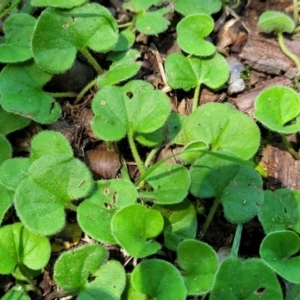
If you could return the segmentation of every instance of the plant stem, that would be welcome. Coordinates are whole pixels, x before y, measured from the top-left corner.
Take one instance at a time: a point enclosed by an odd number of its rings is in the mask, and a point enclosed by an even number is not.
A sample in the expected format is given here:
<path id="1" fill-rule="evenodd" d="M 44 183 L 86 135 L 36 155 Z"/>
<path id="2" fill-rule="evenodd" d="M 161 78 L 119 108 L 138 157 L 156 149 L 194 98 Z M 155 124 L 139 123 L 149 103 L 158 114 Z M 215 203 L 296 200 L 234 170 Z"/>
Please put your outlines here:
<path id="1" fill-rule="evenodd" d="M 3 11 L 8 4 L 10 0 L 4 0 L 0 5 L 0 12 Z"/>
<path id="2" fill-rule="evenodd" d="M 236 228 L 234 239 L 231 251 L 231 255 L 229 256 L 236 257 L 237 258 L 240 245 L 241 238 L 243 226 L 243 224 L 238 224 Z"/>
<path id="3" fill-rule="evenodd" d="M 70 203 L 67 203 L 65 206 L 65 208 L 72 210 L 72 211 L 77 212 L 77 208 L 74 204 Z"/>
<path id="4" fill-rule="evenodd" d="M 86 58 L 89 62 L 95 69 L 98 73 L 99 74 L 103 74 L 104 72 L 100 65 L 98 63 L 95 59 L 90 53 L 87 48 L 83 48 L 81 49 L 80 50 L 80 51 Z"/>
<path id="5" fill-rule="evenodd" d="M 0 19 L 2 18 L 7 14 L 15 7 L 18 5 L 21 0 L 17 0 L 14 4 L 13 2 L 12 5 L 0 14 Z M 6 4 L 8 3 L 7 1 Z M 0 10 L 1 12 L 1 8 Z"/>
<path id="6" fill-rule="evenodd" d="M 78 104 L 88 90 L 92 88 L 96 83 L 98 78 L 96 78 L 93 80 L 84 87 L 77 96 L 74 102 L 74 104 Z"/>
<path id="7" fill-rule="evenodd" d="M 128 134 L 128 139 L 129 145 L 131 149 L 132 154 L 135 161 L 139 170 L 141 176 L 145 172 L 145 168 L 139 155 L 135 144 L 134 141 L 133 134 L 134 133 L 130 132 Z"/>
<path id="8" fill-rule="evenodd" d="M 25 267 L 20 263 L 18 265 L 19 269 L 30 285 L 34 292 L 41 296 L 41 292 L 36 285 L 34 281 L 28 273 Z"/>
<path id="9" fill-rule="evenodd" d="M 285 135 L 284 134 L 280 134 L 283 142 L 286 148 L 296 160 L 299 160 L 300 158 L 299 154 L 293 149 L 291 144 L 290 143 L 287 139 Z"/>
<path id="10" fill-rule="evenodd" d="M 298 23 L 299 14 L 298 16 L 298 0 L 293 0 L 293 17 L 295 25 L 296 27 Z"/>
<path id="11" fill-rule="evenodd" d="M 300 62 L 297 57 L 297 56 L 292 53 L 286 46 L 284 42 L 283 36 L 282 32 L 278 32 L 277 38 L 278 36 L 278 42 L 281 49 L 284 54 L 294 62 L 298 70 L 297 75 L 298 77 L 300 74 Z"/>
<path id="12" fill-rule="evenodd" d="M 204 224 L 201 231 L 200 232 L 198 236 L 198 237 L 201 241 L 202 238 L 205 234 L 213 218 L 220 203 L 220 198 L 217 197 L 214 201 L 213 206 L 212 206 L 210 211 Z"/>
<path id="13" fill-rule="evenodd" d="M 136 16 L 134 16 L 134 17 L 129 25 L 126 29 L 127 30 L 132 30 L 135 26 L 136 20 Z"/>
<path id="14" fill-rule="evenodd" d="M 193 101 L 192 112 L 195 111 L 198 106 L 198 103 L 200 91 L 201 83 L 197 86 L 196 87 L 194 93 Z"/>
<path id="15" fill-rule="evenodd" d="M 69 98 L 76 97 L 77 95 L 76 93 L 70 92 L 58 92 L 56 93 L 47 93 L 51 96 L 57 98 Z"/>
<path id="16" fill-rule="evenodd" d="M 148 168 L 152 160 L 157 153 L 160 148 L 160 145 L 158 145 L 154 147 L 150 152 L 146 159 L 145 164 L 145 168 Z"/>

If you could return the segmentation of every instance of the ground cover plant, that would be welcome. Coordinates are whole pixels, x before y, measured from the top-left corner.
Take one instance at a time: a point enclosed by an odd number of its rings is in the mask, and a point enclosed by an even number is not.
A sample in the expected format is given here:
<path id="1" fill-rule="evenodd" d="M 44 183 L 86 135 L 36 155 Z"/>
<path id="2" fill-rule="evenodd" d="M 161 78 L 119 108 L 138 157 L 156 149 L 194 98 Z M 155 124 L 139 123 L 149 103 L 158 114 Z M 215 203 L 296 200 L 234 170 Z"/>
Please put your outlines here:
<path id="1" fill-rule="evenodd" d="M 280 140 L 295 160 L 299 159 L 298 151 L 289 140 L 289 135 L 299 133 L 300 100 L 297 90 L 298 73 L 293 87 L 274 86 L 263 89 L 255 98 L 253 118 L 240 111 L 226 100 L 201 102 L 204 91 L 215 93 L 226 90 L 232 71 L 225 52 L 216 45 L 214 30 L 218 16 L 243 4 L 231 1 L 143 0 L 118 1 L 119 15 L 111 9 L 110 1 L 60 0 L 5 1 L 0 4 L 0 16 L 3 23 L 0 44 L 0 291 L 2 299 L 62 299 L 69 296 L 78 299 L 121 299 L 125 300 L 164 299 L 182 300 L 187 299 L 300 299 L 300 194 L 298 190 L 283 187 L 276 190 L 267 189 L 267 177 L 259 162 L 259 152 L 265 145 L 268 135 L 279 134 Z M 294 20 L 282 12 L 265 12 L 257 24 L 266 32 L 276 31 L 282 51 L 299 70 L 298 59 L 285 50 L 282 33 L 292 33 L 298 25 L 298 14 L 294 11 Z M 167 54 L 163 62 L 154 42 L 173 29 L 178 51 Z M 249 226 L 258 227 L 260 233 L 255 250 L 246 252 L 242 245 Z M 230 240 L 216 242 L 212 237 L 218 223 L 231 229 Z M 151 55 L 159 73 L 160 81 L 145 79 L 147 71 L 146 57 Z M 182 113 L 174 106 L 174 98 L 183 104 L 185 96 L 191 99 L 189 113 Z M 29 133 L 21 147 L 17 137 Z M 146 38 L 141 47 L 138 38 Z M 122 15 L 130 18 L 121 22 Z M 220 242 L 230 247 L 220 247 Z"/>

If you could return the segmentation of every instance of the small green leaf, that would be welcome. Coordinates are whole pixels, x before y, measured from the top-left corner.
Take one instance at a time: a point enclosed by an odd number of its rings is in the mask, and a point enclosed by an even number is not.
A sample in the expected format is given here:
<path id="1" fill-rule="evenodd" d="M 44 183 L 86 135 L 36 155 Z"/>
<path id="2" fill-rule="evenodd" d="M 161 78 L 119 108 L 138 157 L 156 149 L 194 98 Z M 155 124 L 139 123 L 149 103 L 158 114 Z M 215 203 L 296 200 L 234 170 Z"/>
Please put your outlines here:
<path id="1" fill-rule="evenodd" d="M 228 153 L 220 151 L 218 154 L 228 155 L 228 158 L 211 155 L 209 153 L 196 160 L 190 169 L 191 178 L 192 182 L 190 190 L 193 195 L 197 197 L 204 198 L 216 197 L 221 200 L 226 218 L 231 222 L 238 224 L 244 223 L 245 222 L 256 216 L 263 201 L 262 180 L 258 173 L 250 166 L 243 164 L 239 164 L 230 160 L 230 157 L 235 157 Z"/>
<path id="2" fill-rule="evenodd" d="M 246 115 L 235 109 L 230 105 L 218 103 L 208 103 L 198 108 L 186 118 L 182 131 L 183 131 L 182 135 L 185 137 L 184 144 L 187 144 L 194 141 L 202 141 L 209 145 L 212 150 L 225 150 L 232 153 L 245 160 L 250 159 L 256 152 L 260 144 L 260 132 L 258 127 L 254 121 Z"/>
<path id="3" fill-rule="evenodd" d="M 160 212 L 164 219 L 164 228 L 163 232 L 164 236 L 164 246 L 173 251 L 176 251 L 178 246 L 183 240 L 188 239 L 192 239 L 196 237 L 197 225 L 197 217 L 196 210 L 192 203 L 187 199 L 186 199 L 180 203 L 171 205 L 163 205 L 165 206 L 154 204 L 152 208 Z"/>
<path id="4" fill-rule="evenodd" d="M 22 291 L 16 290 L 11 289 L 11 290 L 6 293 L 1 299 L 2 300 L 30 300 L 30 298 L 26 293 Z"/>
<path id="5" fill-rule="evenodd" d="M 121 300 L 148 300 L 148 296 L 144 294 L 141 293 L 135 289 L 132 283 L 131 276 L 131 274 L 126 274 L 126 286 L 124 291 L 121 297 Z"/>
<path id="6" fill-rule="evenodd" d="M 160 213 L 154 210 L 149 209 L 140 204 L 133 204 L 123 208 L 116 212 L 112 220 L 112 232 L 117 242 L 133 257 L 140 258 L 154 254 L 161 248 L 160 244 L 152 239 L 161 233 L 163 226 L 163 219 Z"/>
<path id="7" fill-rule="evenodd" d="M 136 80 L 132 80 L 123 87 L 111 86 L 106 86 L 96 93 L 92 103 L 92 109 L 95 115 L 92 121 L 92 128 L 95 134 L 104 140 L 110 141 L 114 140 L 118 140 L 124 137 L 126 133 L 145 133 L 154 131 L 164 124 L 170 112 L 170 106 L 168 98 L 164 93 L 158 90 L 154 90 L 152 85 L 146 82 Z M 155 118 L 152 117 L 155 113 Z"/>
<path id="8" fill-rule="evenodd" d="M 157 5 L 161 3 L 163 1 L 161 0 L 146 0 L 148 1 L 142 0 L 131 0 L 129 1 L 124 3 L 123 6 L 124 8 L 133 10 L 137 12 L 140 11 L 145 11 L 153 5 Z"/>
<path id="9" fill-rule="evenodd" d="M 283 278 L 290 282 L 296 283 L 300 283 L 300 256 L 295 256 L 295 254 L 299 252 L 300 248 L 300 237 L 295 233 L 291 231 L 284 230 L 282 231 L 278 231 L 272 232 L 267 235 L 262 242 L 260 246 L 260 255 L 264 262 Z"/>
<path id="10" fill-rule="evenodd" d="M 126 206 L 135 202 L 137 198 L 137 191 L 135 186 L 130 182 L 122 180 L 110 180 L 106 181 L 98 181 L 90 197 L 83 201 L 79 206 L 77 212 L 78 223 L 79 223 L 81 227 L 88 235 L 97 240 L 106 243 L 115 244 L 116 242 L 111 232 L 111 220 L 116 211 Z"/>
<path id="11" fill-rule="evenodd" d="M 170 8 L 166 7 L 154 11 L 138 13 L 136 19 L 136 26 L 137 30 L 146 35 L 155 35 L 165 31 L 167 28 L 170 22 L 166 19 L 163 16 L 169 12 Z"/>
<path id="12" fill-rule="evenodd" d="M 184 163 L 191 164 L 195 162 L 195 160 L 202 156 L 204 154 L 203 150 L 207 150 L 209 149 L 208 144 L 202 141 L 195 141 L 190 143 L 189 143 L 184 147 L 183 151 L 180 156 L 180 158 Z"/>
<path id="13" fill-rule="evenodd" d="M 50 250 L 51 252 L 50 244 L 48 238 L 41 236 L 36 235 L 27 230 L 21 223 L 16 223 L 12 225 L 7 225 L 1 228 L 0 229 L 0 274 L 9 274 L 14 271 L 18 264 L 22 264 L 26 266 L 31 269 L 36 270 L 43 268 L 47 263 L 50 257 Z"/>
<path id="14" fill-rule="evenodd" d="M 186 16 L 187 15 L 198 13 L 204 13 L 210 15 L 217 12 L 221 9 L 223 3 L 219 0 L 174 0 L 175 10 Z"/>
<path id="15" fill-rule="evenodd" d="M 54 267 L 54 273 L 53 277 L 56 283 L 61 287 L 66 290 L 83 289 L 88 282 L 89 276 L 95 274 L 102 264 L 106 261 L 108 257 L 108 253 L 102 245 L 98 244 L 92 244 L 90 245 L 85 245 L 70 251 L 64 252 L 56 261 Z"/>
<path id="16" fill-rule="evenodd" d="M 216 275 L 213 288 L 210 296 L 210 300 L 228 299 L 233 300 L 245 299 L 258 300 L 262 299 L 267 300 L 282 300 L 283 297 L 280 285 L 274 273 L 262 260 L 254 258 L 245 260 L 245 261 L 235 257 L 231 257 L 222 262 Z"/>
<path id="17" fill-rule="evenodd" d="M 179 164 L 169 164 L 163 163 L 154 170 L 145 180 L 147 182 L 153 187 L 153 191 L 140 192 L 140 197 L 143 198 L 150 199 L 158 204 L 173 204 L 181 202 L 187 196 L 190 183 L 190 178 L 188 170 L 183 166 Z"/>
<path id="18" fill-rule="evenodd" d="M 121 82 L 130 78 L 136 74 L 139 70 L 142 63 L 134 61 L 139 57 L 140 53 L 136 50 L 131 49 L 124 52 L 113 53 L 107 57 L 108 59 L 113 61 L 113 62 L 108 71 L 101 75 L 97 79 L 97 83 L 98 87 L 103 88 L 104 86 L 113 85 Z"/>
<path id="19" fill-rule="evenodd" d="M 167 57 L 165 65 L 166 71 L 166 75 L 168 84 L 174 89 L 183 89 L 187 91 L 201 84 L 203 84 L 212 89 L 217 89 L 221 87 L 225 84 L 229 77 L 229 67 L 227 62 L 223 56 L 217 53 L 210 57 L 202 58 L 193 56 L 189 57 L 185 57 L 181 54 L 177 53 L 172 53 Z"/>
<path id="20" fill-rule="evenodd" d="M 269 33 L 275 31 L 276 33 L 279 32 L 293 33 L 295 26 L 294 20 L 284 13 L 276 11 L 265 11 L 259 18 L 257 26 L 263 30 L 264 32 Z"/>
<path id="21" fill-rule="evenodd" d="M 6 111 L 0 106 L 0 134 L 7 135 L 7 134 L 23 128 L 27 126 L 30 123 L 31 119 L 22 117 L 22 116 L 12 113 L 10 113 Z"/>
<path id="22" fill-rule="evenodd" d="M 0 104 L 6 111 L 16 113 L 32 119 L 43 124 L 54 122 L 59 117 L 60 111 L 60 107 L 53 97 L 43 91 L 42 87 L 50 80 L 52 76 L 41 69 L 32 61 L 19 64 L 11 64 L 4 67 L 0 75 Z"/>
<path id="23" fill-rule="evenodd" d="M 93 182 L 89 171 L 85 164 L 67 154 L 50 154 L 43 156 L 35 161 L 30 167 L 27 173 L 27 177 L 21 181 L 17 188 L 14 200 L 17 213 L 23 224 L 32 231 L 42 235 L 50 235 L 55 233 L 63 228 L 65 221 L 65 215 L 64 208 L 70 205 L 71 200 L 85 197 L 89 192 L 92 187 Z"/>
<path id="24" fill-rule="evenodd" d="M 0 135 L 0 165 L 5 161 L 11 157 L 12 155 L 12 148 L 8 140 L 1 134 Z"/>
<path id="25" fill-rule="evenodd" d="M 96 3 L 91 3 L 83 6 L 74 8 L 70 10 L 57 10 L 52 8 L 48 8 L 42 12 L 36 25 L 32 42 L 32 49 L 34 58 L 37 64 L 42 68 L 53 74 L 62 73 L 71 68 L 76 56 L 77 51 L 85 51 L 87 47 L 96 52 L 106 52 L 112 49 L 116 45 L 118 38 L 118 30 L 116 21 L 111 15 L 106 8 Z"/>
<path id="26" fill-rule="evenodd" d="M 120 299 L 110 292 L 102 288 L 87 288 L 87 289 L 80 292 L 76 299 L 79 300 L 97 300 L 101 299 L 110 300 L 118 300 Z"/>
<path id="27" fill-rule="evenodd" d="M 188 295 L 202 295 L 208 293 L 211 289 L 213 284 L 214 278 L 218 268 L 218 258 L 217 254 L 212 247 L 205 243 L 195 240 L 186 240 L 179 244 L 177 251 L 177 257 L 178 263 L 182 270 L 182 275 L 186 285 L 187 289 Z"/>
<path id="28" fill-rule="evenodd" d="M 30 45 L 33 34 L 34 28 L 36 22 L 35 18 L 28 14 L 18 13 L 10 16 L 6 19 L 3 25 L 3 29 L 5 36 L 4 42 L 0 41 L 0 51 L 1 55 L 0 58 L 0 62 L 5 63 L 14 63 L 26 61 L 32 57 L 31 49 L 31 45 Z"/>
<path id="29" fill-rule="evenodd" d="M 88 1 L 84 0 L 31 0 L 31 5 L 41 7 L 45 7 L 45 6 L 61 8 L 70 9 L 77 6 L 80 6 L 86 3 Z"/>
<path id="30" fill-rule="evenodd" d="M 282 86 L 273 86 L 263 90 L 257 97 L 254 104 L 255 109 L 254 116 L 263 124 L 271 130 L 282 133 L 287 134 L 294 133 L 300 130 L 300 99 L 298 93 L 292 89 L 288 87 Z"/>
<path id="31" fill-rule="evenodd" d="M 162 300 L 170 299 L 175 300 L 186 300 L 186 288 L 184 284 L 183 278 L 181 276 L 179 271 L 170 263 L 162 260 L 156 259 L 152 259 L 150 260 L 145 260 L 138 264 L 132 273 L 132 283 L 135 289 L 144 294 L 148 295 L 151 299 Z"/>
<path id="32" fill-rule="evenodd" d="M 293 229 L 300 233 L 300 193 L 295 190 L 283 189 L 279 189 L 274 192 L 268 190 L 264 192 L 264 200 L 261 206 L 258 216 L 259 220 L 263 227 L 266 234 L 270 233 L 270 232 L 288 229 Z"/>
<path id="33" fill-rule="evenodd" d="M 177 25 L 176 30 L 177 28 L 178 37 L 177 42 L 181 49 L 187 53 L 194 55 L 203 56 L 212 56 L 215 52 L 215 46 L 211 43 L 205 40 L 204 38 L 209 35 L 212 31 L 214 27 L 214 21 L 209 15 L 205 14 L 194 14 L 186 17 L 181 20 Z"/>
<path id="34" fill-rule="evenodd" d="M 129 30 L 124 30 L 119 33 L 119 34 L 117 43 L 113 49 L 111 50 L 114 51 L 123 51 L 127 50 L 133 46 L 135 40 L 135 36 L 133 32 Z"/>

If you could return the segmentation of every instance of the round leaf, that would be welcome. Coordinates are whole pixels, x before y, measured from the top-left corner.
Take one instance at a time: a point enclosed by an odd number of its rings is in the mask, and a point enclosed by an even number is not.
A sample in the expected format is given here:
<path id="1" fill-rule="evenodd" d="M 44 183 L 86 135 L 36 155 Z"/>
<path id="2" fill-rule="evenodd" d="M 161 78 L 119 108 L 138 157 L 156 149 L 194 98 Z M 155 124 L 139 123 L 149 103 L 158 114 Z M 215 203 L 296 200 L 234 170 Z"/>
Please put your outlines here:
<path id="1" fill-rule="evenodd" d="M 12 155 L 12 148 L 9 142 L 4 136 L 0 134 L 0 165 L 5 161 L 11 157 Z"/>
<path id="2" fill-rule="evenodd" d="M 186 52 L 193 55 L 204 56 L 211 56 L 215 51 L 215 46 L 211 43 L 205 40 L 204 38 L 209 35 L 212 31 L 214 27 L 214 21 L 209 15 L 205 14 L 194 14 L 188 16 L 184 18 L 178 23 L 177 28 L 178 37 L 177 42 L 181 49 Z"/>
<path id="3" fill-rule="evenodd" d="M 6 111 L 16 113 L 32 119 L 43 124 L 54 122 L 59 117 L 60 111 L 60 107 L 53 97 L 43 91 L 42 87 L 50 80 L 52 76 L 41 69 L 32 61 L 30 61 L 20 64 L 11 64 L 4 67 L 0 75 L 0 104 Z"/>
<path id="4" fill-rule="evenodd" d="M 277 273 L 286 280 L 290 282 L 296 283 L 300 283 L 300 256 L 293 256 L 300 251 L 300 237 L 295 233 L 291 231 L 285 230 L 281 231 L 272 232 L 265 237 L 260 246 L 260 255 L 264 262 L 268 265 Z"/>
<path id="5" fill-rule="evenodd" d="M 50 73 L 62 73 L 71 68 L 76 56 L 77 50 L 82 51 L 87 47 L 97 52 L 106 52 L 112 49 L 118 41 L 118 30 L 116 21 L 111 15 L 108 10 L 96 3 L 91 3 L 83 6 L 74 8 L 70 10 L 58 10 L 50 8 L 43 11 L 38 20 L 34 33 L 32 44 L 33 55 L 36 62 L 40 67 L 46 70 Z"/>
<path id="6" fill-rule="evenodd" d="M 135 36 L 133 32 L 125 29 L 119 33 L 119 35 L 117 43 L 113 49 L 113 51 L 123 51 L 127 50 L 133 46 L 135 40 Z"/>
<path id="7" fill-rule="evenodd" d="M 162 260 L 156 259 L 152 259 L 150 260 L 146 260 L 137 265 L 132 274 L 131 280 L 134 288 L 140 292 L 149 296 L 153 299 L 160 300 L 172 299 L 173 300 L 186 300 L 186 288 L 180 273 L 173 265 L 168 262 Z"/>
<path id="8" fill-rule="evenodd" d="M 284 13 L 276 11 L 265 11 L 259 18 L 257 26 L 263 30 L 265 32 L 269 33 L 274 31 L 277 32 L 282 32 L 291 33 L 294 31 L 295 25 L 294 21 L 287 15 Z"/>
<path id="9" fill-rule="evenodd" d="M 200 295 L 208 293 L 211 289 L 213 284 L 214 278 L 218 268 L 218 257 L 216 252 L 208 244 L 195 240 L 186 240 L 179 244 L 177 252 L 177 258 L 179 266 L 183 269 L 183 278 L 185 282 L 187 289 L 188 295 Z"/>
<path id="10" fill-rule="evenodd" d="M 186 16 L 187 15 L 198 13 L 204 13 L 210 15 L 217 12 L 221 9 L 223 3 L 219 0 L 174 0 L 175 10 Z"/>
<path id="11" fill-rule="evenodd" d="M 79 248 L 69 251 L 63 253 L 56 261 L 54 267 L 54 273 L 53 277 L 56 283 L 61 287 L 66 290 L 81 289 L 87 284 L 89 276 L 94 274 L 107 259 L 108 253 L 102 245 L 96 244 L 89 245 L 85 245 Z"/>
<path id="12" fill-rule="evenodd" d="M 31 5 L 34 6 L 42 7 L 47 6 L 61 8 L 70 9 L 76 6 L 79 6 L 87 2 L 85 1 L 87 0 L 31 0 Z"/>
<path id="13" fill-rule="evenodd" d="M 210 296 L 210 300 L 228 299 L 233 300 L 245 299 L 258 300 L 262 299 L 269 300 L 282 300 L 283 297 L 280 285 L 274 273 L 264 262 L 259 259 L 254 258 L 243 261 L 241 259 L 234 257 L 230 257 L 222 263 L 216 275 L 214 285 Z"/>
<path id="14" fill-rule="evenodd" d="M 263 124 L 270 129 L 274 131 L 286 134 L 294 133 L 300 130 L 300 99 L 298 93 L 292 89 L 288 87 L 282 86 L 273 86 L 263 90 L 258 96 L 255 101 L 255 109 L 254 116 Z"/>
<path id="15" fill-rule="evenodd" d="M 101 299 L 110 300 L 118 300 L 120 299 L 113 294 L 105 289 L 101 288 L 86 288 L 80 292 L 76 299 L 79 300 L 97 300 Z"/>
<path id="16" fill-rule="evenodd" d="M 21 223 L 16 223 L 12 225 L 7 225 L 1 228 L 0 229 L 0 274 L 9 274 L 13 272 L 17 266 L 17 264 L 23 264 L 29 268 L 35 270 L 43 268 L 47 263 L 50 257 L 50 244 L 48 238 L 41 236 L 36 235 L 27 230 Z"/>
<path id="17" fill-rule="evenodd" d="M 161 245 L 157 242 L 151 239 L 160 234 L 163 228 L 163 219 L 160 213 L 154 210 L 149 209 L 140 204 L 133 204 L 123 208 L 116 212 L 112 220 L 112 232 L 117 242 L 132 256 L 138 258 L 146 257 L 155 253 L 161 248 Z"/>
<path id="18" fill-rule="evenodd" d="M 18 13 L 10 16 L 6 19 L 3 25 L 3 29 L 5 36 L 4 43 L 0 43 L 0 51 L 1 55 L 0 58 L 0 62 L 5 63 L 12 63 L 21 62 L 29 59 L 32 57 L 31 48 L 31 40 L 33 35 L 34 27 L 36 22 L 35 18 L 28 14 Z"/>

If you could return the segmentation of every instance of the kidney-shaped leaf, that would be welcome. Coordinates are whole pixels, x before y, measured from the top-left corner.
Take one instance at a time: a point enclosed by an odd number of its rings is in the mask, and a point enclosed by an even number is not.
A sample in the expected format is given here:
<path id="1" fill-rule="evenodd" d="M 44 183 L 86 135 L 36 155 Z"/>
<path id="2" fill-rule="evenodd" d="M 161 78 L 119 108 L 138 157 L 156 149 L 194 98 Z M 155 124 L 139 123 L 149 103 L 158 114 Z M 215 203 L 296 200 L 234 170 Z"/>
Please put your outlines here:
<path id="1" fill-rule="evenodd" d="M 30 45 L 33 34 L 34 28 L 36 22 L 35 18 L 28 14 L 18 13 L 10 16 L 6 19 L 3 26 L 3 30 L 5 35 L 4 43 L 0 43 L 0 51 L 1 55 L 0 58 L 0 62 L 5 63 L 12 63 L 21 62 L 30 59 L 32 56 Z"/>
<path id="2" fill-rule="evenodd" d="M 179 270 L 174 267 L 171 263 L 162 260 L 156 259 L 142 261 L 140 264 L 139 263 L 132 273 L 131 279 L 133 284 L 134 288 L 140 292 L 149 296 L 153 299 L 160 300 L 172 299 L 173 300 L 182 300 L 186 299 L 186 288 L 183 279 L 180 274 Z"/>
<path id="3" fill-rule="evenodd" d="M 42 87 L 50 80 L 52 76 L 41 69 L 32 61 L 30 61 L 20 64 L 11 64 L 4 67 L 0 75 L 0 104 L 6 111 L 16 113 L 32 119 L 42 124 L 54 122 L 59 117 L 60 111 L 60 107 L 53 97 L 43 91 Z"/>
<path id="4" fill-rule="evenodd" d="M 293 229 L 300 233 L 300 193 L 295 190 L 283 189 L 279 189 L 274 192 L 268 190 L 264 192 L 264 200 L 262 204 L 259 212 L 258 217 L 263 227 L 266 234 L 275 231 L 283 230 L 288 229 Z"/>
<path id="5" fill-rule="evenodd" d="M 133 204 L 123 208 L 116 212 L 112 220 L 112 232 L 117 242 L 132 256 L 138 258 L 146 257 L 155 253 L 161 248 L 160 244 L 152 239 L 161 233 L 163 226 L 163 219 L 160 213 L 155 210 L 149 209 L 140 204 Z"/>
<path id="6" fill-rule="evenodd" d="M 13 272 L 17 266 L 17 264 L 23 264 L 29 268 L 35 270 L 43 268 L 47 263 L 50 257 L 50 250 L 51 252 L 50 244 L 48 238 L 41 236 L 36 235 L 27 230 L 21 223 L 16 223 L 12 225 L 7 225 L 1 228 L 0 229 L 0 274 L 9 274 Z"/>
<path id="7" fill-rule="evenodd" d="M 52 155 L 45 155 L 35 161 L 29 168 L 27 177 L 21 181 L 17 188 L 14 200 L 17 213 L 23 224 L 32 231 L 42 235 L 50 235 L 55 233 L 63 228 L 65 220 L 64 208 L 68 206 L 70 201 L 76 199 L 86 196 L 92 187 L 93 182 L 88 168 L 80 161 L 71 157 L 67 154 L 54 154 Z"/>
<path id="8" fill-rule="evenodd" d="M 91 245 L 85 245 L 79 248 L 69 251 L 63 253 L 56 261 L 54 267 L 54 279 L 57 284 L 61 287 L 66 290 L 81 289 L 88 283 L 88 279 L 90 275 L 94 275 L 95 273 L 100 267 L 108 258 L 108 254 L 106 250 L 102 245 L 98 244 L 93 244 Z"/>
<path id="9" fill-rule="evenodd" d="M 210 296 L 210 300 L 228 299 L 233 300 L 245 299 L 258 300 L 262 299 L 267 300 L 282 300 L 283 297 L 280 285 L 274 273 L 262 260 L 254 258 L 243 261 L 241 259 L 234 257 L 230 257 L 221 264 L 217 273 L 212 291 Z"/>
<path id="10" fill-rule="evenodd" d="M 210 15 L 217 12 L 221 9 L 223 3 L 219 0 L 174 0 L 175 10 L 186 16 L 187 15 L 199 13 L 204 13 Z"/>
<path id="11" fill-rule="evenodd" d="M 79 6 L 87 2 L 86 0 L 31 0 L 31 5 L 41 7 L 47 6 L 52 7 L 62 8 L 69 9 L 74 7 Z"/>
<path id="12" fill-rule="evenodd" d="M 32 42 L 32 49 L 34 58 L 37 64 L 42 68 L 46 70 L 50 73 L 61 73 L 71 68 L 76 56 L 77 50 L 85 52 L 87 47 L 97 52 L 106 52 L 112 49 L 118 41 L 118 34 L 117 23 L 107 9 L 96 3 L 91 3 L 83 6 L 74 8 L 70 10 L 58 10 L 51 8 L 44 10 L 40 16 L 36 25 Z"/>
<path id="13" fill-rule="evenodd" d="M 95 96 L 93 100 L 92 107 L 95 116 L 92 121 L 92 128 L 96 135 L 105 140 L 118 140 L 125 136 L 126 133 L 145 133 L 154 131 L 164 124 L 170 112 L 170 106 L 168 98 L 164 93 L 158 90 L 154 90 L 152 85 L 146 82 L 134 80 L 122 87 L 112 86 L 107 86 L 100 90 Z"/>
<path id="14" fill-rule="evenodd" d="M 183 134 L 185 137 L 185 144 L 195 141 L 202 141 L 209 145 L 212 150 L 225 150 L 230 152 L 245 160 L 251 158 L 256 152 L 260 144 L 260 132 L 258 127 L 254 121 L 251 118 L 235 109 L 230 105 L 218 103 L 208 103 L 198 108 L 186 118 L 186 120 L 183 126 Z"/>
<path id="15" fill-rule="evenodd" d="M 278 132 L 288 134 L 300 131 L 300 99 L 298 93 L 292 89 L 288 87 L 282 86 L 273 86 L 263 90 L 258 96 L 255 101 L 255 109 L 254 116 L 263 124 L 270 129 Z"/>
<path id="16" fill-rule="evenodd" d="M 300 256 L 294 256 L 300 249 L 300 237 L 295 233 L 291 231 L 284 230 L 282 231 L 278 231 L 272 232 L 265 237 L 260 246 L 260 255 L 264 262 L 268 265 L 277 273 L 286 280 L 290 282 L 296 283 L 300 283 Z"/>
<path id="17" fill-rule="evenodd" d="M 135 186 L 130 182 L 122 180 L 111 180 L 107 181 L 98 181 L 90 197 L 83 201 L 79 206 L 77 211 L 78 215 L 78 221 L 81 227 L 88 235 L 97 240 L 106 243 L 115 244 L 116 242 L 111 232 L 111 220 L 116 211 L 123 207 L 134 203 L 137 198 L 137 191 Z"/>

